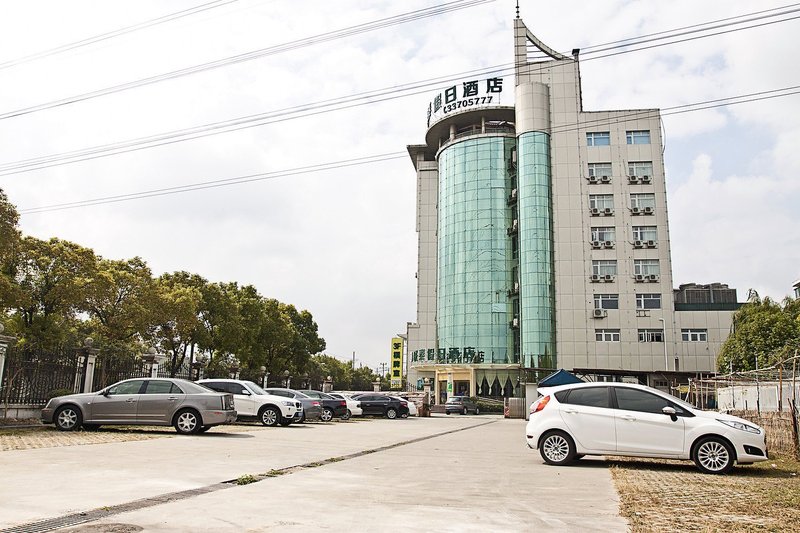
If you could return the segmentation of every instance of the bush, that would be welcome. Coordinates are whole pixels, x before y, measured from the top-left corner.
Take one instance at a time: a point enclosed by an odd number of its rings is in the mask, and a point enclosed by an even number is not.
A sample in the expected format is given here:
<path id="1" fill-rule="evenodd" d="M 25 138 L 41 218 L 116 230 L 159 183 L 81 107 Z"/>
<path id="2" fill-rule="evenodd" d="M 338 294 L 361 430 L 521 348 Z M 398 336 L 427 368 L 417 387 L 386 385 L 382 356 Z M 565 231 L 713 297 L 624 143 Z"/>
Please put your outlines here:
<path id="1" fill-rule="evenodd" d="M 73 394 L 73 392 L 71 389 L 63 388 L 58 388 L 60 389 L 55 389 L 48 392 L 47 397 L 48 400 L 57 397 Z"/>
<path id="2" fill-rule="evenodd" d="M 504 408 L 502 402 L 496 402 L 478 401 L 477 404 L 481 412 L 486 413 L 504 413 Z"/>

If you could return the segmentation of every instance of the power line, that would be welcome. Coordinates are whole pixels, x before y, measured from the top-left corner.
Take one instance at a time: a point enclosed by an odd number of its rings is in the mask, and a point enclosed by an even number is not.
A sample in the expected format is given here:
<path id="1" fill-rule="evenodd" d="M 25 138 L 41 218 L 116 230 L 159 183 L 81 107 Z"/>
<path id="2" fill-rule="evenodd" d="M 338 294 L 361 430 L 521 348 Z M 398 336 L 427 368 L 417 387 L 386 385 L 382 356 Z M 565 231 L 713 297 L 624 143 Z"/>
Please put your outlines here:
<path id="1" fill-rule="evenodd" d="M 325 42 L 439 15 L 488 3 L 495 0 L 455 0 L 441 5 L 417 10 L 390 17 L 281 44 L 214 61 L 177 70 L 61 99 L 0 114 L 0 120 L 16 117 L 44 110 L 71 104 L 159 82 L 223 67 Z"/>
<path id="2" fill-rule="evenodd" d="M 267 180 L 302 174 L 307 174 L 398 159 L 407 157 L 407 153 L 399 152 L 394 152 L 319 164 L 276 171 L 252 174 L 230 178 L 207 181 L 172 187 L 149 190 L 132 193 L 50 205 L 20 210 L 20 214 L 30 214 L 112 203 L 173 194 Z"/>
<path id="3" fill-rule="evenodd" d="M 215 0 L 211 2 L 152 19 L 139 23 L 63 45 L 8 61 L 0 62 L 0 70 L 47 57 L 93 44 L 116 37 L 137 31 L 219 7 L 230 4 L 239 0 Z"/>
<path id="4" fill-rule="evenodd" d="M 501 75 L 512 73 L 514 69 L 512 64 L 503 64 L 419 81 L 281 109 L 149 136 L 97 146 L 79 150 L 6 163 L 0 166 L 0 176 L 15 174 L 130 152 L 279 122 L 420 94 L 437 85 L 457 80 L 467 75 L 473 76 L 490 74 Z M 796 19 L 800 17 L 785 19 L 679 40 L 585 58 L 584 62 L 691 40 L 713 36 Z M 534 65 L 531 70 L 544 70 L 547 65 Z M 625 48 L 639 43 L 629 43 L 617 48 Z M 610 50 L 612 48 L 603 48 L 593 53 Z M 675 36 L 671 35 L 660 39 L 668 39 Z M 630 41 L 637 38 L 628 38 L 623 41 Z M 715 20 L 701 25 L 713 24 Z M 608 43 L 595 47 L 606 47 Z M 788 12 L 783 12 L 776 15 L 783 15 Z M 742 15 L 737 18 L 749 16 Z"/>
<path id="5" fill-rule="evenodd" d="M 402 152 L 393 152 L 282 170 L 188 184 L 184 185 L 138 192 L 29 208 L 19 210 L 20 215 L 33 214 L 134 200 L 239 184 L 323 171 L 400 159 L 408 156 Z M 790 87 L 680 105 L 663 108 L 661 116 L 687 113 L 725 106 L 747 103 L 792 95 L 800 94 L 800 85 Z M 551 133 L 562 133 L 584 129 L 594 123 L 607 123 L 607 119 L 599 119 L 595 121 L 585 121 L 578 123 L 564 125 L 554 128 Z M 655 110 L 638 110 L 614 115 L 614 120 L 636 120 L 652 113 Z"/>

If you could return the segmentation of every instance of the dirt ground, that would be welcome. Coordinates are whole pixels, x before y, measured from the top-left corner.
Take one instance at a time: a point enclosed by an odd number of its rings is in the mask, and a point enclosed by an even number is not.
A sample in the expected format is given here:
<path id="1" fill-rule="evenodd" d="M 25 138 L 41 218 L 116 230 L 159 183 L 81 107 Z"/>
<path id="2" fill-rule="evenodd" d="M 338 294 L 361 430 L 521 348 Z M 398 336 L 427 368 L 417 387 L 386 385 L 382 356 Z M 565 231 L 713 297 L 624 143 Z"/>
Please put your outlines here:
<path id="1" fill-rule="evenodd" d="M 779 532 L 800 532 L 800 463 L 788 457 L 775 457 L 765 462 L 747 466 L 738 466 L 727 476 L 702 475 L 691 462 L 638 459 L 611 457 L 609 461 L 613 478 L 620 497 L 620 513 L 629 520 L 632 532 L 708 532 L 715 531 L 738 532 L 764 531 Z"/>

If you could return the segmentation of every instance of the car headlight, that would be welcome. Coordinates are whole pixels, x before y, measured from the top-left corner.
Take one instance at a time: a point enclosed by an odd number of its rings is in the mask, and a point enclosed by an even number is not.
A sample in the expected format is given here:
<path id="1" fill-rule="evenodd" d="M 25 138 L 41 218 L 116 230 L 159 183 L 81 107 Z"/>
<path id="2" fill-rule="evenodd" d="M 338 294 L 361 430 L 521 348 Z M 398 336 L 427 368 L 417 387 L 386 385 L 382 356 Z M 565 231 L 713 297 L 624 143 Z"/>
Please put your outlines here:
<path id="1" fill-rule="evenodd" d="M 294 402 L 288 401 L 284 401 L 281 403 L 285 406 L 289 406 L 292 407 L 294 406 Z"/>
<path id="2" fill-rule="evenodd" d="M 751 433 L 760 434 L 761 432 L 759 428 L 741 422 L 721 419 L 717 419 L 717 421 L 724 424 L 728 426 L 739 430 L 746 431 Z"/>

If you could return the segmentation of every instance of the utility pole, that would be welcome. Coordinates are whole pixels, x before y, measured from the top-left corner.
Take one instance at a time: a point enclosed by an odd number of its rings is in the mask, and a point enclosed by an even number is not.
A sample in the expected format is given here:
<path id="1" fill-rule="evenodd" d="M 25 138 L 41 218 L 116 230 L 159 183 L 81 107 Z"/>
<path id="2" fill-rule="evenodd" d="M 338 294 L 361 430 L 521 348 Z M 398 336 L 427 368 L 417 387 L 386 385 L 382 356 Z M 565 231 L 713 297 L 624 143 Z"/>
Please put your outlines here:
<path id="1" fill-rule="evenodd" d="M 352 362 L 352 368 L 353 372 L 355 369 L 355 358 L 356 360 L 355 353 L 357 352 L 353 351 Z"/>

